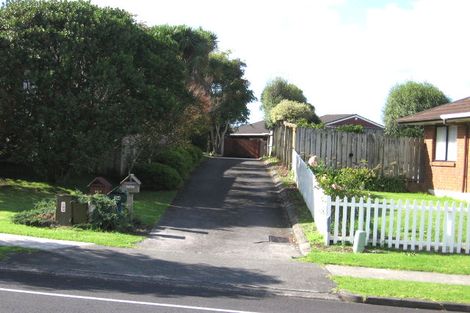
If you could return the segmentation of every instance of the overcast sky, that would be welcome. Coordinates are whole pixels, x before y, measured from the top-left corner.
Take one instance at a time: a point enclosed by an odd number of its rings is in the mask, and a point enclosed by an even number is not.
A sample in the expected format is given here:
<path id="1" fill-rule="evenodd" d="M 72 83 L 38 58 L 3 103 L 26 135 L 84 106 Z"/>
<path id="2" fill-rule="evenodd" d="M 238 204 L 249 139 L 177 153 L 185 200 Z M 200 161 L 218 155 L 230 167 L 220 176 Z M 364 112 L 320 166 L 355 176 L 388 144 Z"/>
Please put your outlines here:
<path id="1" fill-rule="evenodd" d="M 217 34 L 220 50 L 232 50 L 232 56 L 241 59 L 247 63 L 246 75 L 258 99 L 267 82 L 279 75 L 303 90 L 309 102 L 315 106 L 317 114 L 357 113 L 382 124 L 382 110 L 389 91 L 395 84 L 409 80 L 426 81 L 435 85 L 453 100 L 470 96 L 470 42 L 469 38 L 470 22 L 470 1 L 466 0 L 300 0 L 170 0 L 166 1 L 146 0 L 92 0 L 96 5 L 118 7 L 134 13 L 137 20 L 149 25 L 162 24 L 184 24 L 209 30 Z M 258 102 L 250 104 L 250 122 L 262 120 Z"/>

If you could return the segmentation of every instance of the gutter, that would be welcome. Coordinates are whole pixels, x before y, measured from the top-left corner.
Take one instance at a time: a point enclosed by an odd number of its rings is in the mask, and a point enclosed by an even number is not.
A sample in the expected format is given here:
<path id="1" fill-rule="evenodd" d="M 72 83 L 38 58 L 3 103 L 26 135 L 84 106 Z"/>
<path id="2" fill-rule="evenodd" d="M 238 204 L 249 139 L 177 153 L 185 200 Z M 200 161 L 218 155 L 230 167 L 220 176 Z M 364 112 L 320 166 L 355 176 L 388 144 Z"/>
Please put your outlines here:
<path id="1" fill-rule="evenodd" d="M 464 121 L 470 120 L 470 112 L 460 112 L 462 113 L 458 113 L 444 114 L 440 115 L 440 117 L 445 125 L 448 120 L 458 120 L 463 122 Z"/>

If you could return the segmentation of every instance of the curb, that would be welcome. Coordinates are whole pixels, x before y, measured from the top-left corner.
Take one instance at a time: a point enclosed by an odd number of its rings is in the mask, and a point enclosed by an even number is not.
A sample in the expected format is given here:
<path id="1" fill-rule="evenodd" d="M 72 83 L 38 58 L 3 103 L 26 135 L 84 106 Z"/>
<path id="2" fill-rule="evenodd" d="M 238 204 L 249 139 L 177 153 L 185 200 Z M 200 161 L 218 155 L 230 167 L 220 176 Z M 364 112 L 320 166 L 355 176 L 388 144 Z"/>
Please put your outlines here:
<path id="1" fill-rule="evenodd" d="M 338 296 L 333 293 L 324 293 L 307 290 L 300 290 L 241 284 L 220 283 L 208 282 L 192 281 L 181 279 L 174 279 L 163 276 L 137 275 L 87 271 L 49 271 L 35 268 L 19 267 L 12 267 L 0 266 L 0 272 L 22 275 L 28 274 L 35 275 L 54 276 L 58 278 L 81 279 L 93 279 L 104 280 L 109 282 L 144 283 L 149 283 L 167 287 L 188 288 L 196 288 L 211 291 L 229 293 L 247 296 L 259 297 L 268 295 L 305 298 L 309 299 L 330 300 L 338 300 Z"/>
<path id="2" fill-rule="evenodd" d="M 289 200 L 288 193 L 288 189 L 282 186 L 282 182 L 280 181 L 279 176 L 275 170 L 274 170 L 273 166 L 265 163 L 270 173 L 276 188 L 278 196 L 281 201 L 281 205 L 287 213 L 288 218 L 292 228 L 295 240 L 302 255 L 305 256 L 310 252 L 311 252 L 311 248 L 310 244 L 306 238 L 304 233 L 301 227 L 298 223 L 298 219 L 297 214 L 295 210 L 295 205 Z"/>
<path id="3" fill-rule="evenodd" d="M 425 301 L 425 300 L 410 299 L 390 298 L 382 297 L 366 296 L 362 296 L 342 291 L 337 293 L 339 297 L 342 301 L 356 303 L 376 305 L 388 306 L 419 309 L 438 310 L 454 311 L 463 312 L 470 312 L 470 305 L 453 303 Z"/>

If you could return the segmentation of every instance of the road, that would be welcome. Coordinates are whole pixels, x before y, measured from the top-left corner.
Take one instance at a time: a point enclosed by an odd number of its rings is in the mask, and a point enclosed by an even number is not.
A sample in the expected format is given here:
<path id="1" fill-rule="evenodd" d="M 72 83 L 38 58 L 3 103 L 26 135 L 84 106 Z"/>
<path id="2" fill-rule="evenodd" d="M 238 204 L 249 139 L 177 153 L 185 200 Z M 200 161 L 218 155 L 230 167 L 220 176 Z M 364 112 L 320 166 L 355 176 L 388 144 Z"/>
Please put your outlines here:
<path id="1" fill-rule="evenodd" d="M 0 311 L 4 313 L 45 312 L 52 313 L 56 312 L 65 313 L 83 312 L 92 313 L 96 312 L 105 313 L 138 312 L 181 313 L 204 312 L 237 313 L 290 313 L 305 312 L 340 313 L 345 312 L 376 313 L 408 312 L 413 311 L 418 313 L 435 312 L 431 311 L 357 304 L 336 301 L 277 296 L 256 297 L 250 296 L 242 296 L 238 293 L 207 291 L 197 287 L 184 287 L 165 286 L 152 283 L 112 282 L 90 278 L 72 279 L 66 279 L 38 274 L 24 274 L 20 277 L 12 273 L 0 273 Z"/>

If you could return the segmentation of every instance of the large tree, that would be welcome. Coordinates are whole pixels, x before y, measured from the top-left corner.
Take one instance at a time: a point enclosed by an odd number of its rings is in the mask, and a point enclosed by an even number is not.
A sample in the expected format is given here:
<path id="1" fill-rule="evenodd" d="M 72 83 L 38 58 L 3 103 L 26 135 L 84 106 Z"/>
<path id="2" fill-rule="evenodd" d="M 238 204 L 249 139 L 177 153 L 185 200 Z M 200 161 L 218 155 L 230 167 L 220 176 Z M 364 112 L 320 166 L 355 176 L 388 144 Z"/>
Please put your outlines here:
<path id="1" fill-rule="evenodd" d="M 248 118 L 249 112 L 247 104 L 255 100 L 254 94 L 249 88 L 249 82 L 243 78 L 244 74 L 244 69 L 246 65 L 238 59 L 230 59 L 228 53 L 215 53 L 210 55 L 209 70 L 210 95 L 211 107 L 209 112 L 210 126 L 210 135 L 212 152 L 216 154 L 223 154 L 224 145 L 224 138 L 231 124 L 246 122 Z"/>
<path id="2" fill-rule="evenodd" d="M 383 117 L 385 125 L 385 130 L 386 134 L 394 136 L 407 136 L 416 137 L 422 135 L 422 127 L 399 127 L 397 123 L 398 118 L 416 113 L 440 105 L 450 102 L 450 100 L 441 90 L 429 83 L 422 83 L 411 81 L 409 81 L 402 84 L 395 85 L 391 90 L 388 96 L 383 112 Z"/>
<path id="3" fill-rule="evenodd" d="M 108 8 L 100 8 L 84 1 L 12 1 L 0 10 L 0 43 L 2 47 L 0 58 L 2 72 L 10 68 L 8 76 L 2 75 L 0 82 L 0 91 L 0 144 L 4 157 L 17 162 L 30 164 L 51 180 L 66 176 L 73 171 L 96 171 L 111 152 L 119 146 L 126 135 L 140 134 L 168 116 L 183 109 L 187 95 L 185 83 L 185 68 L 180 58 L 172 51 L 170 43 L 156 39 L 142 26 L 137 24 L 131 15 L 121 10 Z"/>
<path id="4" fill-rule="evenodd" d="M 290 83 L 286 80 L 282 78 L 278 77 L 268 83 L 264 89 L 262 93 L 261 98 L 262 105 L 261 107 L 264 112 L 265 120 L 266 125 L 271 129 L 274 125 L 270 113 L 273 108 L 283 100 L 289 100 L 301 103 L 307 103 L 307 100 L 303 93 L 303 91 L 295 85 Z M 313 115 L 311 121 L 315 123 L 319 122 L 318 116 Z"/>

